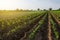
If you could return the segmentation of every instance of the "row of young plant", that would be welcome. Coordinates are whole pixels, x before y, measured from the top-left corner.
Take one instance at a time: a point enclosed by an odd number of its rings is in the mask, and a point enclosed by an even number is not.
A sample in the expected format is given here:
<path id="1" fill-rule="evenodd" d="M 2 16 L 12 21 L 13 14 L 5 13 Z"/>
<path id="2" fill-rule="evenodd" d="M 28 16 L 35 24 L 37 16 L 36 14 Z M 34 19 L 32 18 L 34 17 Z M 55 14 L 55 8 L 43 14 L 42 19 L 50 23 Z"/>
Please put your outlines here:
<path id="1" fill-rule="evenodd" d="M 59 40 L 59 34 L 57 30 L 57 26 L 55 25 L 57 25 L 53 19 L 51 15 L 50 17 L 50 21 L 52 30 L 52 39 L 55 40 Z M 55 15 L 54 14 L 54 16 L 55 16 Z"/>
<path id="2" fill-rule="evenodd" d="M 33 40 L 33 39 L 35 36 L 37 32 L 40 28 L 41 27 L 43 26 L 41 25 L 45 25 L 43 23 L 45 19 L 46 15 L 41 19 L 43 20 L 40 20 L 37 24 L 37 25 L 29 34 L 27 38 L 29 40 Z"/>
<path id="3" fill-rule="evenodd" d="M 59 21 L 60 21 L 60 11 L 52 11 L 52 12 Z"/>

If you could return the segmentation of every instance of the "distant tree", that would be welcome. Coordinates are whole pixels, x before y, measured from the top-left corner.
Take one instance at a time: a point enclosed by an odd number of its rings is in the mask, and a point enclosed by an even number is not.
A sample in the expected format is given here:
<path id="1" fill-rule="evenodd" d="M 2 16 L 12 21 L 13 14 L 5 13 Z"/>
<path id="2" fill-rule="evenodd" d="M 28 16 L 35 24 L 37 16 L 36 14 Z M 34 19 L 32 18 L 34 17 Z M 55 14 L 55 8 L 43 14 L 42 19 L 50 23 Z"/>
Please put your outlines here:
<path id="1" fill-rule="evenodd" d="M 33 9 L 30 10 L 33 11 Z"/>
<path id="2" fill-rule="evenodd" d="M 60 9 L 60 8 L 58 9 L 59 11 Z"/>
<path id="3" fill-rule="evenodd" d="M 19 11 L 18 7 L 16 10 L 17 11 Z"/>
<path id="4" fill-rule="evenodd" d="M 53 8 L 49 8 L 50 12 L 52 9 Z"/>
<path id="5" fill-rule="evenodd" d="M 39 11 L 41 9 L 38 8 L 37 10 Z"/>
<path id="6" fill-rule="evenodd" d="M 46 11 L 46 9 L 43 10 Z"/>

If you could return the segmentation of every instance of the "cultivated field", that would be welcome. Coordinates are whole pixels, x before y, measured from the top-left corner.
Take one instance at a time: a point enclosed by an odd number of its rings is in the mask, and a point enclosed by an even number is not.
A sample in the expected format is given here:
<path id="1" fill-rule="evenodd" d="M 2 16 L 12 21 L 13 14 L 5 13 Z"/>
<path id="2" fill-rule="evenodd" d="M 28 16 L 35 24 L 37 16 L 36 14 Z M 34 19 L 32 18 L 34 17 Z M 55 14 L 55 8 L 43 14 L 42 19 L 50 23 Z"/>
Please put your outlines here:
<path id="1" fill-rule="evenodd" d="M 4 10 L 6 11 L 0 10 L 0 40 L 60 40 L 60 11 L 19 11 L 13 10 L 15 11 L 10 10 L 8 11 Z"/>

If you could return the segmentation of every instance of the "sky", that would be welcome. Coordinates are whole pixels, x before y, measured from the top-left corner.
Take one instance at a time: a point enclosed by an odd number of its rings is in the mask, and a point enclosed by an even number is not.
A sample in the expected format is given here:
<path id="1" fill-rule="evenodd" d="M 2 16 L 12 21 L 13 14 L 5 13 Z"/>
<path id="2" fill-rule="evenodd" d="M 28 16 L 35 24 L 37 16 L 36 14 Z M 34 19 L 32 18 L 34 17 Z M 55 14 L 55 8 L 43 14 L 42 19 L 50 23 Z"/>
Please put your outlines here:
<path id="1" fill-rule="evenodd" d="M 12 9 L 13 10 L 18 8 L 21 9 L 35 9 L 39 8 L 42 9 L 46 9 L 51 8 L 56 9 L 60 8 L 60 0 L 0 0 L 0 10 L 6 10 L 4 9 L 8 10 Z"/>

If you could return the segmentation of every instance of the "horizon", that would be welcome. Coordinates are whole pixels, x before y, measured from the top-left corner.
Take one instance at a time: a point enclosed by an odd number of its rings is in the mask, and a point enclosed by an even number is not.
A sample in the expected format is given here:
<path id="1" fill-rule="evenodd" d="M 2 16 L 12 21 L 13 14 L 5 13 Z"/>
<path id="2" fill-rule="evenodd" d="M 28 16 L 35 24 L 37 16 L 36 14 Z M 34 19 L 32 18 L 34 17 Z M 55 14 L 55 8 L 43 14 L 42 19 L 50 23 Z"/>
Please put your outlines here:
<path id="1" fill-rule="evenodd" d="M 27 10 L 27 9 L 31 10 L 31 9 L 35 10 L 39 8 L 42 10 L 43 9 L 47 9 L 51 8 L 55 10 L 56 9 L 60 8 L 60 0 L 0 0 L 0 10 L 16 10 L 17 8 L 20 9 Z"/>

